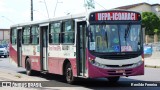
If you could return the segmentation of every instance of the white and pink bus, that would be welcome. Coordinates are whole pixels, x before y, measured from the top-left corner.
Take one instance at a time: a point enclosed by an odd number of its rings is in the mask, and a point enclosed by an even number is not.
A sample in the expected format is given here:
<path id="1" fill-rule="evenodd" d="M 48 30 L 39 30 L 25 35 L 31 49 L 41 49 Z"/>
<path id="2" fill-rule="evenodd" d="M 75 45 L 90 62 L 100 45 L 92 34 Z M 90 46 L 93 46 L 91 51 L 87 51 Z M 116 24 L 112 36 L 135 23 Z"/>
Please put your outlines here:
<path id="1" fill-rule="evenodd" d="M 42 21 L 33 21 L 28 23 L 24 23 L 11 26 L 10 39 L 11 43 L 10 44 L 10 58 L 11 62 L 19 67 L 23 67 L 26 68 L 26 74 L 31 75 L 36 71 L 57 74 L 61 75 L 65 75 L 67 83 L 72 83 L 75 81 L 75 77 L 90 78 L 101 78 L 106 77 L 109 81 L 114 82 L 118 81 L 121 76 L 129 76 L 144 75 L 144 66 L 143 43 L 143 35 L 141 27 L 141 17 L 140 13 L 135 12 L 131 11 L 115 10 L 109 10 L 107 11 L 97 11 L 89 13 L 88 16 L 85 14 L 73 15 L 62 17 L 50 19 Z"/>

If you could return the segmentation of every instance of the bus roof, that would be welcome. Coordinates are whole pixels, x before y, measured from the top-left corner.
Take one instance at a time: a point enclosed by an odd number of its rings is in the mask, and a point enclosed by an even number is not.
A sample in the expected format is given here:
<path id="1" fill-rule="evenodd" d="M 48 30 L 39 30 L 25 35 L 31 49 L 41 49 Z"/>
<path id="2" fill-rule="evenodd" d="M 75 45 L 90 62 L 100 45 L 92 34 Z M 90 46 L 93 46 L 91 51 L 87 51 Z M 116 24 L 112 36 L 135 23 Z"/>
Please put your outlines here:
<path id="1" fill-rule="evenodd" d="M 80 14 L 70 15 L 61 17 L 51 18 L 44 20 L 36 21 L 32 21 L 24 23 L 17 24 L 10 26 L 13 27 L 18 27 L 30 25 L 33 25 L 47 23 L 57 21 L 65 20 L 70 19 L 77 19 L 86 18 L 86 13 L 82 13 Z"/>
<path id="2" fill-rule="evenodd" d="M 119 9 L 110 9 L 108 10 L 103 10 L 93 11 L 89 13 L 92 14 L 90 13 L 103 12 L 112 12 L 116 11 L 125 12 L 130 12 L 139 13 L 140 15 L 140 12 L 133 11 L 129 10 Z"/>
<path id="3" fill-rule="evenodd" d="M 16 24 L 11 26 L 11 28 L 14 27 L 20 27 L 30 25 L 34 25 L 38 24 L 36 25 L 43 24 L 51 22 L 64 20 L 71 19 L 83 19 L 81 18 L 89 19 L 89 14 L 90 14 L 98 12 L 103 12 L 107 11 L 105 12 L 112 11 L 119 11 L 132 12 L 141 14 L 138 12 L 125 10 L 119 9 L 112 9 L 110 10 L 105 10 L 91 11 L 92 12 L 78 14 L 65 16 L 61 17 L 51 18 L 44 20 L 36 21 L 32 21 L 24 23 Z"/>

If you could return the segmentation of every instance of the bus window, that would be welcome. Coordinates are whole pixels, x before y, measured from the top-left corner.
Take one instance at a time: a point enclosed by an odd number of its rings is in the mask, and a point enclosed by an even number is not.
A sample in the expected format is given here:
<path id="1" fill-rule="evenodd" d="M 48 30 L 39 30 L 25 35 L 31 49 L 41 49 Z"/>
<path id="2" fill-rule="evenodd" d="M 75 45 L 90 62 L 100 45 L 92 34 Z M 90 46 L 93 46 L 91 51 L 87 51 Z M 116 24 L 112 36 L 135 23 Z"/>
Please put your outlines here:
<path id="1" fill-rule="evenodd" d="M 31 44 L 37 45 L 38 43 L 39 45 L 39 31 L 38 26 L 33 26 L 31 29 Z"/>
<path id="2" fill-rule="evenodd" d="M 120 40 L 121 44 L 120 42 L 121 46 L 126 46 L 127 44 L 127 40 L 129 39 L 124 37 L 127 36 L 125 34 L 125 30 L 127 30 L 127 25 L 120 25 L 119 30 L 120 30 L 119 35 L 120 33 Z"/>
<path id="3" fill-rule="evenodd" d="M 56 23 L 51 24 L 50 30 L 49 33 L 50 33 L 49 42 L 52 44 L 59 44 L 60 42 L 60 36 L 61 26 L 60 22 Z"/>
<path id="4" fill-rule="evenodd" d="M 64 21 L 63 28 L 63 32 L 62 39 L 62 43 L 65 43 L 63 44 L 67 43 L 71 44 L 74 43 L 74 22 L 72 21 L 66 21 L 65 23 Z"/>
<path id="5" fill-rule="evenodd" d="M 140 32 L 140 25 L 132 25 L 131 28 L 130 32 L 130 36 L 131 46 L 134 52 L 135 51 L 140 50 L 140 47 L 138 47 L 140 43 L 140 34 L 139 36 Z"/>
<path id="6" fill-rule="evenodd" d="M 30 27 L 28 26 L 29 27 L 24 27 L 23 32 L 23 36 L 22 43 L 25 44 L 29 44 L 30 42 Z"/>
<path id="7" fill-rule="evenodd" d="M 120 39 L 121 45 L 121 50 L 122 52 L 126 51 L 126 48 L 128 48 L 127 51 L 136 51 L 140 50 L 140 47 L 138 47 L 140 42 L 140 34 L 139 36 L 140 32 L 140 25 L 129 25 L 131 26 L 125 25 L 121 25 L 119 26 L 120 30 L 119 28 L 120 32 L 119 31 L 120 35 Z M 127 32 L 125 31 L 130 30 Z M 129 27 L 131 28 L 128 28 Z"/>
<path id="8" fill-rule="evenodd" d="M 17 40 L 17 28 L 16 30 L 15 28 L 11 30 L 11 42 L 14 46 L 16 44 Z"/>
<path id="9" fill-rule="evenodd" d="M 90 41 L 93 43 L 95 43 L 95 49 L 96 50 L 92 49 L 93 50 L 96 52 L 120 52 L 119 40 L 118 31 L 118 26 L 116 25 L 91 25 L 91 29 L 90 36 L 91 36 Z M 92 48 L 91 46 L 90 48 Z"/>

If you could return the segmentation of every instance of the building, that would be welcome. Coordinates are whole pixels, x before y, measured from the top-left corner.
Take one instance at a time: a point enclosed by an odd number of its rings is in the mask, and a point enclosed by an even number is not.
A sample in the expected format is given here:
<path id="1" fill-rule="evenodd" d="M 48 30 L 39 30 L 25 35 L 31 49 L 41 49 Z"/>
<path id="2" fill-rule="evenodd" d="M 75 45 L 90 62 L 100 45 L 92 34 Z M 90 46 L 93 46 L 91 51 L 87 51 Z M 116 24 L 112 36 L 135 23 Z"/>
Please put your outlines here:
<path id="1" fill-rule="evenodd" d="M 9 31 L 10 33 L 10 29 L 0 29 L 0 44 L 3 43 L 8 43 L 9 41 L 10 35 Z"/>
<path id="2" fill-rule="evenodd" d="M 122 9 L 126 10 L 137 11 L 142 13 L 143 12 L 152 12 L 156 14 L 158 16 L 160 16 L 160 4 L 149 4 L 144 2 L 144 3 L 133 4 L 131 5 L 123 6 L 115 8 L 116 9 Z"/>

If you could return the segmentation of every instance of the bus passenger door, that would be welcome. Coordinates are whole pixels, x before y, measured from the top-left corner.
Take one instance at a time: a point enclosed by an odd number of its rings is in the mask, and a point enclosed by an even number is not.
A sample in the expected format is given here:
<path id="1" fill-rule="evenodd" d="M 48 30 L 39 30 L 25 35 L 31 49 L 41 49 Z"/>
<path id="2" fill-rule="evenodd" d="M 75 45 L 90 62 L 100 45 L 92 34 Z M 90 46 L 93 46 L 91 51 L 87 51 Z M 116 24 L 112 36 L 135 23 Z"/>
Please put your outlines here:
<path id="1" fill-rule="evenodd" d="M 76 47 L 77 56 L 76 54 L 77 58 L 76 56 L 77 62 L 77 67 L 78 75 L 80 76 L 84 76 L 85 72 L 85 70 L 86 66 L 85 68 L 86 61 L 86 57 L 85 59 L 86 55 L 86 46 L 85 48 L 86 42 L 86 22 L 84 21 L 80 21 L 82 22 L 77 22 L 77 40 L 76 38 L 77 42 L 77 45 L 76 43 L 77 49 Z"/>
<path id="2" fill-rule="evenodd" d="M 18 67 L 22 67 L 22 28 L 18 28 L 17 31 L 17 55 Z"/>
<path id="3" fill-rule="evenodd" d="M 40 56 L 41 70 L 44 71 L 48 70 L 48 48 L 47 50 L 48 46 L 48 25 L 46 25 L 42 26 L 44 25 L 40 26 Z"/>

